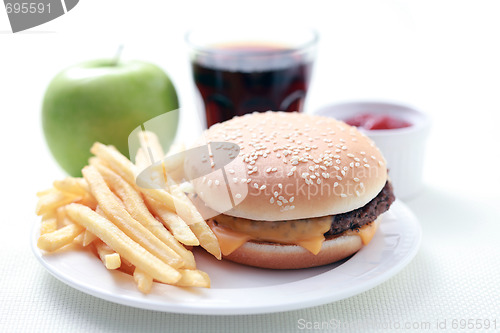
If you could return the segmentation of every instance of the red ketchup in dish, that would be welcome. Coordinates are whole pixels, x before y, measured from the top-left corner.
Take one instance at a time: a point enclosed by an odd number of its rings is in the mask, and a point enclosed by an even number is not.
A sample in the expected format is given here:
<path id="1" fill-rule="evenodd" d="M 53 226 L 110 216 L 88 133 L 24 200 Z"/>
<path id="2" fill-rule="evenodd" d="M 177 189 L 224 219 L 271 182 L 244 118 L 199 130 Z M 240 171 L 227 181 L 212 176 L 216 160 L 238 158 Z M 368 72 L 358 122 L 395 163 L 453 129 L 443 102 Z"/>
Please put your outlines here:
<path id="1" fill-rule="evenodd" d="M 358 127 L 368 130 L 381 130 L 396 129 L 403 128 L 411 126 L 411 123 L 404 120 L 387 115 L 379 114 L 362 113 L 354 116 L 343 121 L 350 125 Z"/>

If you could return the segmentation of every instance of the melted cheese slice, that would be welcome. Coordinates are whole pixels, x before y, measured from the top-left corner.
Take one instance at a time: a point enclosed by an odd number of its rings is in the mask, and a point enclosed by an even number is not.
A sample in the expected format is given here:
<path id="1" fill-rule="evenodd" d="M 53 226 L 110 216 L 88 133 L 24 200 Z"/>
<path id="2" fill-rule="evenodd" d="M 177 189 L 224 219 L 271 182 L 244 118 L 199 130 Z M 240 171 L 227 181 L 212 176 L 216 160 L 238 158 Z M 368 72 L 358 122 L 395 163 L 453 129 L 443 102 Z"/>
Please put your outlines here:
<path id="1" fill-rule="evenodd" d="M 221 215 L 217 217 L 218 226 L 211 219 L 208 223 L 217 238 L 219 242 L 222 254 L 226 256 L 230 254 L 249 240 L 258 240 L 278 243 L 299 245 L 315 255 L 319 253 L 325 239 L 324 235 L 330 228 L 331 219 L 327 217 L 284 222 L 262 222 L 232 217 L 225 215 Z M 349 230 L 337 236 L 351 236 L 356 235 L 360 237 L 363 244 L 366 245 L 371 241 L 377 229 L 377 223 L 369 223 L 356 230 Z"/>
<path id="2" fill-rule="evenodd" d="M 358 235 L 361 239 L 361 240 L 364 246 L 370 243 L 376 232 L 378 223 L 375 221 L 376 222 L 369 223 L 356 230 L 350 230 L 346 231 L 340 235 L 352 236 L 350 235 Z"/>
<path id="3" fill-rule="evenodd" d="M 232 253 L 246 242 L 250 240 L 251 236 L 240 233 L 219 225 L 215 225 L 214 220 L 209 220 L 208 224 L 214 233 L 219 242 L 220 248 L 223 255 L 226 256 Z"/>

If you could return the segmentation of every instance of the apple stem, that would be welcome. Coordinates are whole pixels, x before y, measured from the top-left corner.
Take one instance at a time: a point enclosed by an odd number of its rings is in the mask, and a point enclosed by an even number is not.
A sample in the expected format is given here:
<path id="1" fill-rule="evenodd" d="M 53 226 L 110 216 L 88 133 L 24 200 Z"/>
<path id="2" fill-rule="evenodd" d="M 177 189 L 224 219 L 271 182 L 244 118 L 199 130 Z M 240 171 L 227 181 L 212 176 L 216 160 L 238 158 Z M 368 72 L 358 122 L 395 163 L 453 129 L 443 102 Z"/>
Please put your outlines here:
<path id="1" fill-rule="evenodd" d="M 120 44 L 115 55 L 113 62 L 114 65 L 118 65 L 118 63 L 119 61 L 124 47 L 123 44 Z"/>

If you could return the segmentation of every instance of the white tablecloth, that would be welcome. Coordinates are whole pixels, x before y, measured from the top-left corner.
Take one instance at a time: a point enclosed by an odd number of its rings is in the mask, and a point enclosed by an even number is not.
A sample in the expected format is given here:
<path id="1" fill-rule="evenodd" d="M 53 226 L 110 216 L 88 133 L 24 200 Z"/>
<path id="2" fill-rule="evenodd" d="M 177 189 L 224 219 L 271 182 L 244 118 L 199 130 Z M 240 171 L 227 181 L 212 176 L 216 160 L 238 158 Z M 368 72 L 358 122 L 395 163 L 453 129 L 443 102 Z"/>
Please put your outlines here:
<path id="1" fill-rule="evenodd" d="M 156 62 L 168 71 L 176 84 L 183 107 L 183 129 L 189 128 L 195 106 L 182 39 L 183 31 L 194 23 L 203 20 L 208 12 L 222 20 L 224 14 L 211 8 L 212 2 L 178 4 L 172 7 L 151 1 L 134 2 L 120 1 L 101 2 L 88 0 L 80 3 L 67 15 L 23 34 L 11 35 L 5 14 L 0 10 L 0 108 L 3 126 L 1 133 L 0 252 L 0 332 L 162 331 L 177 332 L 293 332 L 314 331 L 318 324 L 327 331 L 342 326 L 338 331 L 385 331 L 392 328 L 427 328 L 431 331 L 459 328 L 463 319 L 475 328 L 489 320 L 500 331 L 500 216 L 498 187 L 500 183 L 499 117 L 500 65 L 498 5 L 496 1 L 426 1 L 412 2 L 398 1 L 306 3 L 286 3 L 291 18 L 302 18 L 319 29 L 322 39 L 308 102 L 308 112 L 328 102 L 360 98 L 394 99 L 416 105 L 433 116 L 433 127 L 426 158 L 425 185 L 420 194 L 406 202 L 419 219 L 423 229 L 423 242 L 417 257 L 398 274 L 380 286 L 351 298 L 317 307 L 282 313 L 241 316 L 203 316 L 153 312 L 114 304 L 79 292 L 53 278 L 36 260 L 30 250 L 29 239 L 33 223 L 40 223 L 34 212 L 37 192 L 64 175 L 52 159 L 44 142 L 39 119 L 41 99 L 46 85 L 59 69 L 78 61 L 111 55 L 120 41 L 126 41 L 125 58 L 139 58 Z M 281 12 L 284 3 L 253 2 L 245 10 L 256 18 L 259 13 L 275 13 L 259 19 L 256 24 L 264 24 Z M 216 7 L 234 9 L 234 4 L 222 3 Z M 118 5 L 120 14 L 109 16 Z"/>

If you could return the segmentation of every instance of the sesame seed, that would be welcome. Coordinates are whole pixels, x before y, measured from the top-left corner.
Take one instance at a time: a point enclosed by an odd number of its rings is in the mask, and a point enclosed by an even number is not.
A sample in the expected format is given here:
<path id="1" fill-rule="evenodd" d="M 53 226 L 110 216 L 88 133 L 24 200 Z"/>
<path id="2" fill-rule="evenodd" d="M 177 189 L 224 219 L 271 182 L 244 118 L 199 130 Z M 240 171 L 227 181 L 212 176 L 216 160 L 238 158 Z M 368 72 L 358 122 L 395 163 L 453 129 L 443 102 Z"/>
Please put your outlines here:
<path id="1" fill-rule="evenodd" d="M 348 157 L 353 157 L 351 158 L 355 157 L 354 154 L 350 153 L 347 154 Z"/>
<path id="2" fill-rule="evenodd" d="M 213 181 L 211 179 L 207 181 L 209 182 L 206 184 L 210 187 L 211 186 Z"/>
<path id="3" fill-rule="evenodd" d="M 211 166 L 212 168 L 216 165 L 215 164 L 214 162 L 211 162 Z"/>
<path id="4" fill-rule="evenodd" d="M 235 172 L 233 169 L 229 169 L 229 173 L 232 174 L 236 173 Z"/>
<path id="5" fill-rule="evenodd" d="M 347 173 L 343 170 L 341 170 L 341 173 L 344 177 L 346 174 Z"/>
<path id="6" fill-rule="evenodd" d="M 316 179 L 317 178 L 316 175 L 311 175 L 310 178 L 312 179 Z"/>
<path id="7" fill-rule="evenodd" d="M 297 168 L 296 166 L 293 166 L 291 170 L 291 172 L 295 172 Z"/>
<path id="8" fill-rule="evenodd" d="M 287 176 L 289 177 L 293 175 L 293 172 L 292 171 L 288 173 Z"/>
<path id="9" fill-rule="evenodd" d="M 382 161 L 378 161 L 378 163 L 381 167 L 383 164 L 383 162 Z"/>
<path id="10" fill-rule="evenodd" d="M 359 182 L 360 181 L 359 178 L 355 177 L 353 180 L 356 182 Z"/>
<path id="11" fill-rule="evenodd" d="M 238 178 L 233 178 L 233 182 L 236 183 L 238 182 Z"/>
<path id="12" fill-rule="evenodd" d="M 250 177 L 249 180 L 248 178 L 246 182 L 248 185 L 251 181 Z"/>
<path id="13" fill-rule="evenodd" d="M 274 202 L 274 197 L 271 197 L 270 199 L 270 203 L 273 204 Z"/>
<path id="14" fill-rule="evenodd" d="M 338 180 L 342 180 L 342 177 L 338 175 L 336 175 L 336 177 Z"/>
<path id="15" fill-rule="evenodd" d="M 281 183 L 279 183 L 278 186 L 281 190 L 283 187 Z"/>
<path id="16" fill-rule="evenodd" d="M 282 206 L 282 202 L 281 201 L 277 201 L 278 206 Z"/>
<path id="17" fill-rule="evenodd" d="M 369 168 L 371 166 L 368 164 L 364 164 L 364 167 Z"/>
<path id="18" fill-rule="evenodd" d="M 205 183 L 206 179 L 206 177 L 203 177 L 202 182 L 203 183 Z"/>
<path id="19" fill-rule="evenodd" d="M 348 196 L 347 195 L 343 193 L 341 193 L 340 196 L 344 198 Z"/>
<path id="20" fill-rule="evenodd" d="M 283 201 L 284 199 L 284 197 L 280 195 L 278 198 L 279 200 Z"/>
<path id="21" fill-rule="evenodd" d="M 359 185 L 361 189 L 364 189 L 364 184 L 362 181 Z"/>
<path id="22" fill-rule="evenodd" d="M 242 198 L 241 197 L 241 193 L 240 195 L 239 193 L 234 196 L 238 199 Z"/>
<path id="23" fill-rule="evenodd" d="M 258 184 L 256 183 L 254 183 L 254 188 L 259 188 Z"/>
<path id="24" fill-rule="evenodd" d="M 294 197 L 291 197 L 289 200 L 290 204 L 291 203 L 294 201 Z"/>
<path id="25" fill-rule="evenodd" d="M 355 164 L 356 167 L 359 167 L 360 165 L 359 161 L 358 163 L 357 161 Z"/>
<path id="26" fill-rule="evenodd" d="M 360 161 L 360 159 L 356 157 L 356 158 L 353 159 L 358 162 Z"/>
<path id="27" fill-rule="evenodd" d="M 355 191 L 357 197 L 358 196 L 359 198 L 360 194 L 359 191 L 355 190 L 357 191 Z"/>
<path id="28" fill-rule="evenodd" d="M 340 164 L 341 162 L 338 158 L 336 161 L 337 164 Z"/>
<path id="29" fill-rule="evenodd" d="M 277 168 L 275 167 L 271 169 L 272 172 L 276 172 L 277 170 Z"/>
<path id="30" fill-rule="evenodd" d="M 321 184 L 322 180 L 321 182 L 321 178 L 318 178 L 316 182 L 318 183 L 316 184 Z"/>
<path id="31" fill-rule="evenodd" d="M 296 207 L 293 205 L 292 205 L 290 206 L 290 210 L 292 210 Z"/>
<path id="32" fill-rule="evenodd" d="M 270 173 L 272 169 L 271 167 L 270 167 L 266 169 L 266 173 Z"/>
<path id="33" fill-rule="evenodd" d="M 274 197 L 277 197 L 279 193 L 276 191 L 274 193 Z"/>
<path id="34" fill-rule="evenodd" d="M 215 180 L 214 182 L 217 187 L 220 183 L 220 181 L 219 180 Z"/>
<path id="35" fill-rule="evenodd" d="M 339 171 L 340 169 L 340 167 L 336 166 L 334 166 L 335 170 Z"/>
<path id="36" fill-rule="evenodd" d="M 339 185 L 338 182 L 335 182 L 334 184 L 334 188 L 338 186 Z"/>

